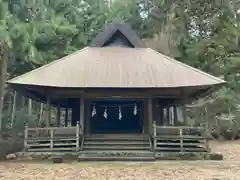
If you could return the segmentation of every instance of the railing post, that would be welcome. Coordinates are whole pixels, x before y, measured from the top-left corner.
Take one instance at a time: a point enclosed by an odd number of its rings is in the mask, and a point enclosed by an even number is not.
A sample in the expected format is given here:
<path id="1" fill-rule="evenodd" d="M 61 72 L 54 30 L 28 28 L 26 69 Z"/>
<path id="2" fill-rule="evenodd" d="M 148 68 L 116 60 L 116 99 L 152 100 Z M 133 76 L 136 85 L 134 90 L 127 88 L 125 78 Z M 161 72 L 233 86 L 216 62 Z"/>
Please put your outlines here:
<path id="1" fill-rule="evenodd" d="M 156 121 L 153 121 L 153 147 L 154 157 L 155 155 L 155 151 L 157 147 L 157 142 L 156 138 L 157 134 L 156 129 Z"/>
<path id="2" fill-rule="evenodd" d="M 207 152 L 210 152 L 210 149 L 208 137 L 207 136 L 205 142 L 206 146 L 205 144 Z"/>
<path id="3" fill-rule="evenodd" d="M 205 108 L 205 115 L 206 113 L 205 119 L 206 117 L 205 124 L 206 122 L 205 127 L 205 136 L 206 140 L 205 138 L 205 144 L 207 152 L 210 152 L 209 142 L 209 138 L 208 140 L 210 134 L 209 129 L 209 121 L 207 108 Z"/>
<path id="4" fill-rule="evenodd" d="M 24 150 L 27 151 L 27 147 L 28 137 L 28 126 L 26 122 L 24 132 Z"/>
<path id="5" fill-rule="evenodd" d="M 209 140 L 209 136 L 210 132 L 209 134 L 209 129 L 208 125 L 206 125 L 205 130 L 204 137 L 205 135 L 205 145 L 207 152 L 210 152 Z M 207 121 L 206 124 L 208 124 Z"/>
<path id="6" fill-rule="evenodd" d="M 79 120 L 76 125 L 76 148 L 77 152 L 79 149 L 79 137 L 80 131 Z"/>
<path id="7" fill-rule="evenodd" d="M 179 129 L 180 139 L 180 152 L 183 152 L 183 129 L 181 128 Z"/>
<path id="8" fill-rule="evenodd" d="M 53 149 L 53 128 L 50 128 L 50 148 Z"/>

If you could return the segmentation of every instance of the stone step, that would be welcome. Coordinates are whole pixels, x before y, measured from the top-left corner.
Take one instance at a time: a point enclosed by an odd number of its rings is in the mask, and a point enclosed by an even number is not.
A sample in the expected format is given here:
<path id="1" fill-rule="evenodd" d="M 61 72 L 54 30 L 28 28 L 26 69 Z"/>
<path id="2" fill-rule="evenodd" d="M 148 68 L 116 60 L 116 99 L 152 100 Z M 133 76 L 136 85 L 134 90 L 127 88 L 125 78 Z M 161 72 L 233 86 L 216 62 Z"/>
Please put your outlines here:
<path id="1" fill-rule="evenodd" d="M 117 157 L 115 158 L 122 157 L 128 157 L 145 158 L 152 158 L 154 157 L 154 153 L 148 150 L 113 150 L 109 151 L 103 150 L 85 150 L 83 151 L 78 153 L 78 157 L 80 158 L 95 157 L 99 158 L 110 157 L 112 158 Z"/>
<path id="2" fill-rule="evenodd" d="M 153 161 L 155 160 L 153 156 L 151 157 L 120 157 L 122 156 L 116 157 L 102 157 L 91 156 L 87 157 L 78 157 L 78 161 L 141 161 L 139 162 L 144 161 Z"/>
<path id="3" fill-rule="evenodd" d="M 96 146 L 98 145 L 84 145 L 83 148 L 85 150 L 150 150 L 150 146 L 141 146 L 143 147 L 139 146 L 141 147 L 137 146 L 131 146 L 117 145 L 111 146 L 107 145 L 107 146 L 102 145 Z"/>

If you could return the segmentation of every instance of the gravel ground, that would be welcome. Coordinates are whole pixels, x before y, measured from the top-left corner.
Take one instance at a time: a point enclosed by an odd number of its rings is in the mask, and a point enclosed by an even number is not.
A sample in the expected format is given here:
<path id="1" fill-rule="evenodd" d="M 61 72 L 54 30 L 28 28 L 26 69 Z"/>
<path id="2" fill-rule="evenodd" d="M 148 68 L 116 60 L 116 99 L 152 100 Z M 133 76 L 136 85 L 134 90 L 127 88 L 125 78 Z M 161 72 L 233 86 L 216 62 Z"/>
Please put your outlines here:
<path id="1" fill-rule="evenodd" d="M 222 153 L 225 157 L 224 161 L 162 161 L 151 163 L 78 163 L 74 162 L 65 164 L 54 164 L 42 162 L 43 163 L 9 162 L 4 162 L 0 163 L 0 180 L 82 180 L 135 180 L 206 180 L 240 180 L 240 141 L 235 141 L 231 142 L 226 142 L 222 143 L 212 142 L 211 145 L 213 151 Z"/>

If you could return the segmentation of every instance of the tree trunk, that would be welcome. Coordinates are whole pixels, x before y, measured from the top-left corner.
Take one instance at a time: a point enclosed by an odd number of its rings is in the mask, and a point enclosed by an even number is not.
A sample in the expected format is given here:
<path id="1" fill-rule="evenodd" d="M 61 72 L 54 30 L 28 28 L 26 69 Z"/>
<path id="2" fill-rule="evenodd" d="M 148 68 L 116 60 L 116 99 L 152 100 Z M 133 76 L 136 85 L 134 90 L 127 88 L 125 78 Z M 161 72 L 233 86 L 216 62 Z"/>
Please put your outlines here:
<path id="1" fill-rule="evenodd" d="M 7 60 L 8 58 L 7 53 L 5 49 L 6 48 L 4 44 L 3 43 L 0 47 L 0 131 L 2 128 L 2 121 L 3 113 L 4 97 L 4 93 L 5 81 L 5 77 L 7 70 Z"/>
<path id="2" fill-rule="evenodd" d="M 13 127 L 14 119 L 15 119 L 16 105 L 16 99 L 17 95 L 16 91 L 14 91 L 14 95 L 12 107 L 11 121 L 11 127 Z"/>
<path id="3" fill-rule="evenodd" d="M 8 106 L 8 116 L 11 117 L 12 109 L 12 105 L 13 101 L 12 96 L 13 98 L 12 93 L 10 90 L 9 94 L 9 98 L 7 99 L 9 99 Z"/>

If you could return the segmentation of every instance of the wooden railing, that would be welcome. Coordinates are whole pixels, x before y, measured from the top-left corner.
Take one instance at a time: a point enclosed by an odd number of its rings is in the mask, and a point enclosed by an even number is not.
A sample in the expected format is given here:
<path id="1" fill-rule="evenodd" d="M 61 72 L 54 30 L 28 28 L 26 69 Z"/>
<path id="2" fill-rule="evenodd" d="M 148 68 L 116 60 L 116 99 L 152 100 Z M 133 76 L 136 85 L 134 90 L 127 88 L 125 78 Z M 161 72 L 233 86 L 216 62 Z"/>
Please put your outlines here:
<path id="1" fill-rule="evenodd" d="M 45 151 L 51 152 L 49 151 L 77 151 L 82 148 L 81 147 L 81 142 L 83 138 L 82 128 L 80 126 L 78 122 L 76 126 L 77 127 L 57 127 L 35 128 L 29 128 L 26 124 L 25 129 L 24 145 L 25 151 L 36 151 L 40 152 Z"/>
<path id="2" fill-rule="evenodd" d="M 176 126 L 158 126 L 154 121 L 153 126 L 153 133 L 152 137 L 153 141 L 153 150 L 156 151 L 168 151 L 191 152 L 210 151 L 209 146 L 209 139 L 210 139 L 204 127 L 198 127 Z"/>

